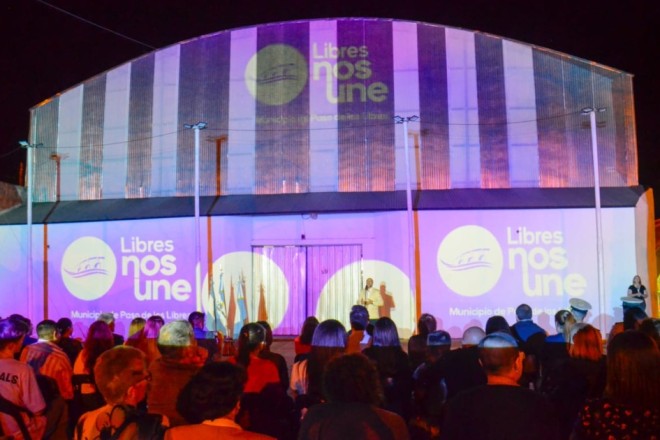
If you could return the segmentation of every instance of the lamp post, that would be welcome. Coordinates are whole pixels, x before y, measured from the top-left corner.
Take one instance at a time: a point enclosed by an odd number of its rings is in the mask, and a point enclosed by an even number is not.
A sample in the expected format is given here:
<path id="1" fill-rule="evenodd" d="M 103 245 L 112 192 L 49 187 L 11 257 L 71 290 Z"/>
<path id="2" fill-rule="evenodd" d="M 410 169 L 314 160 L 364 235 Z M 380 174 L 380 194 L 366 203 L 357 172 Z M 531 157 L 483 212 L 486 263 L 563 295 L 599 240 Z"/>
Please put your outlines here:
<path id="1" fill-rule="evenodd" d="M 200 130 L 207 128 L 207 122 L 199 122 L 195 124 L 184 124 L 184 128 L 193 130 L 195 137 L 194 160 L 194 219 L 195 249 L 196 267 L 195 271 L 196 277 L 196 302 L 197 310 L 201 310 L 201 263 L 200 226 L 200 214 L 199 191 L 199 182 L 200 178 L 199 173 L 200 143 Z"/>
<path id="2" fill-rule="evenodd" d="M 408 122 L 414 122 L 420 120 L 419 116 L 414 115 L 407 117 L 397 116 L 394 117 L 395 124 L 403 124 L 405 165 L 406 171 L 406 193 L 407 215 L 408 236 L 409 258 L 409 271 L 411 287 L 417 303 L 416 281 L 415 280 L 416 276 L 415 267 L 415 251 L 414 228 L 412 204 L 412 197 L 409 148 L 408 133 Z"/>
<path id="3" fill-rule="evenodd" d="M 600 113 L 605 112 L 606 108 L 596 108 L 588 107 L 581 110 L 581 115 L 589 115 L 590 120 L 591 138 L 592 153 L 594 180 L 595 206 L 596 228 L 597 262 L 598 288 L 599 302 L 601 306 L 599 317 L 599 325 L 602 331 L 606 330 L 605 316 L 602 309 L 605 303 L 604 278 L 603 241 L 600 189 L 599 170 L 598 147 L 596 127 L 596 113 Z"/>
<path id="4" fill-rule="evenodd" d="M 28 316 L 31 317 L 33 310 L 33 286 L 32 284 L 33 278 L 32 274 L 33 270 L 33 265 L 32 244 L 33 240 L 32 233 L 32 222 L 33 218 L 32 207 L 33 174 L 34 158 L 34 149 L 44 146 L 40 143 L 35 143 L 31 144 L 26 141 L 19 141 L 19 145 L 27 150 L 26 160 L 27 166 L 27 216 L 27 284 L 28 304 Z"/>

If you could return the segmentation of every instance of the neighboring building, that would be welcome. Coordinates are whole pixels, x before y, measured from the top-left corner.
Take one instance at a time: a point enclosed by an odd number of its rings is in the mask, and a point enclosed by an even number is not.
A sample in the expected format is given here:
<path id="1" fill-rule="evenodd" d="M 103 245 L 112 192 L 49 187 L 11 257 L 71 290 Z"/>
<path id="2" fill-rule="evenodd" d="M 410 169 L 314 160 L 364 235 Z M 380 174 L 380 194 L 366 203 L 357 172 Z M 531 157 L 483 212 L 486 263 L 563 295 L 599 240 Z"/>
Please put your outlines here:
<path id="1" fill-rule="evenodd" d="M 420 309 L 437 315 L 454 334 L 494 313 L 512 317 L 516 305 L 523 301 L 550 316 L 573 296 L 588 298 L 607 322 L 619 318 L 619 300 L 635 272 L 655 280 L 654 251 L 648 249 L 647 219 L 652 218 L 651 194 L 639 188 L 631 75 L 572 56 L 482 33 L 430 24 L 392 20 L 352 18 L 277 23 L 219 32 L 160 49 L 88 80 L 32 108 L 30 141 L 45 146 L 36 150 L 34 195 L 37 250 L 38 293 L 24 306 L 28 314 L 71 314 L 72 320 L 91 319 L 82 310 L 104 311 L 113 305 L 120 323 L 135 313 L 159 312 L 177 317 L 196 309 L 208 310 L 207 324 L 230 333 L 243 321 L 267 317 L 277 334 L 296 334 L 307 314 L 348 320 L 348 312 L 366 278 L 372 277 L 386 301 L 382 313 L 393 317 L 405 335 L 411 332 Z M 606 109 L 596 115 L 604 240 L 603 293 L 599 297 L 591 133 L 586 107 Z M 201 252 L 195 249 L 193 213 L 195 136 L 184 124 L 208 123 L 200 134 Z M 23 237 L 24 208 L 4 214 L 0 237 Z M 194 265 L 199 258 L 205 280 L 196 289 Z M 420 118 L 405 124 L 395 124 L 394 116 Z M 411 215 L 407 214 L 407 184 L 412 188 Z"/>

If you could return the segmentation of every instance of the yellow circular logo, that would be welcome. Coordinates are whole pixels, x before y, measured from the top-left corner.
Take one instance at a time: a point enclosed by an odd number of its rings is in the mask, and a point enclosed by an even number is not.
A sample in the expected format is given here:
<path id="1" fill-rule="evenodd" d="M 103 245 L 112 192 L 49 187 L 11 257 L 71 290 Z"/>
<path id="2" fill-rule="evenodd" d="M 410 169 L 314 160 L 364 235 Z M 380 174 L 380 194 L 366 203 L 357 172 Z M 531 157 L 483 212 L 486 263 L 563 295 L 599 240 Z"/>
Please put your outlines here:
<path id="1" fill-rule="evenodd" d="M 439 274 L 449 289 L 461 296 L 474 297 L 482 295 L 490 291 L 499 281 L 503 268 L 503 254 L 499 243 L 495 236 L 485 228 L 475 225 L 466 225 L 453 230 L 444 238 L 439 247 L 437 255 L 437 263 Z"/>
<path id="2" fill-rule="evenodd" d="M 291 46 L 283 44 L 274 44 L 265 47 L 252 56 L 245 69 L 245 80 L 247 88 L 254 98 L 265 105 L 281 105 L 289 103 L 300 94 L 308 80 L 308 65 L 302 54 L 296 49 Z"/>

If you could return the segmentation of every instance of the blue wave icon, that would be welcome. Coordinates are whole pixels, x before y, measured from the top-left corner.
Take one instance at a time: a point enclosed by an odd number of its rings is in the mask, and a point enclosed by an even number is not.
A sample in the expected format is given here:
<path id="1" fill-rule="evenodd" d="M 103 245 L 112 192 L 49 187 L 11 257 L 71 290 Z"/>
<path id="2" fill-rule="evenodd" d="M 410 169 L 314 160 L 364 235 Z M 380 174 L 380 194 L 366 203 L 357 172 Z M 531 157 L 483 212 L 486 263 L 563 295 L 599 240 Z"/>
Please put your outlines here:
<path id="1" fill-rule="evenodd" d="M 105 257 L 101 256 L 95 256 L 97 257 L 92 257 L 82 260 L 77 266 L 75 271 L 72 271 L 65 268 L 63 270 L 69 275 L 74 278 L 83 278 L 88 276 L 97 275 L 108 275 L 108 270 L 104 267 L 105 261 Z"/>
<path id="2" fill-rule="evenodd" d="M 492 268 L 493 264 L 486 259 L 491 250 L 490 248 L 478 248 L 469 250 L 458 255 L 455 262 L 448 262 L 440 259 L 441 263 L 448 269 L 452 271 L 464 271 L 479 268 Z"/>

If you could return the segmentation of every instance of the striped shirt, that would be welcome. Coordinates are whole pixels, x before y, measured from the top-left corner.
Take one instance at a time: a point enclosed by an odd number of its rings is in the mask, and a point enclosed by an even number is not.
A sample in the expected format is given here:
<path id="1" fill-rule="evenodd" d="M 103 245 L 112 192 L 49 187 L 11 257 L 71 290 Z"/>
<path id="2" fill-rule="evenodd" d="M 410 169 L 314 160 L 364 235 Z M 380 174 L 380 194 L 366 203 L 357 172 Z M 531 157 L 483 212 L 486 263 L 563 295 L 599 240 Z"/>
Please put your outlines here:
<path id="1" fill-rule="evenodd" d="M 25 347 L 21 354 L 20 360 L 26 362 L 34 369 L 35 373 L 52 378 L 57 384 L 60 393 L 63 398 L 67 400 L 73 399 L 73 389 L 72 380 L 73 370 L 68 357 L 64 351 L 54 343 L 49 341 L 39 340 L 39 342 Z"/>

